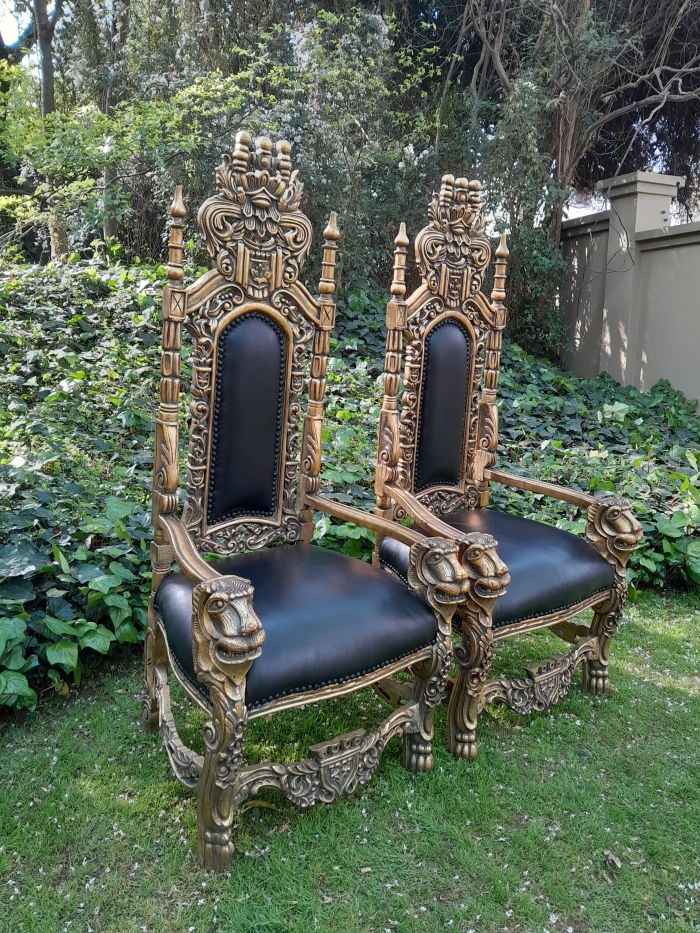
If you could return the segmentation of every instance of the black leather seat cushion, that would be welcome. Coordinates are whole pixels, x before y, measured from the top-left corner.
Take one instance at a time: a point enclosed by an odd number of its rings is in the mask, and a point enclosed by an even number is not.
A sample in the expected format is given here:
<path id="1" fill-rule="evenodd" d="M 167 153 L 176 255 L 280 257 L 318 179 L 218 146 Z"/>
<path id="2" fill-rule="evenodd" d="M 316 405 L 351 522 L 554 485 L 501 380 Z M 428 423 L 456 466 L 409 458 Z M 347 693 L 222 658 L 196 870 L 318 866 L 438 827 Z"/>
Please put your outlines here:
<path id="1" fill-rule="evenodd" d="M 400 581 L 356 558 L 318 548 L 297 545 L 280 547 L 215 561 L 213 565 L 221 574 L 235 574 L 250 580 L 254 587 L 253 606 L 264 627 L 266 639 L 261 656 L 254 661 L 247 676 L 246 703 L 250 708 L 280 697 L 341 682 L 378 669 L 435 641 L 436 623 L 433 612 Z M 180 573 L 171 573 L 159 587 L 155 601 L 165 626 L 169 647 L 183 673 L 203 692 L 194 672 L 191 631 L 192 592 L 195 584 Z"/>
<path id="2" fill-rule="evenodd" d="M 566 608 L 590 596 L 610 588 L 614 579 L 612 568 L 584 538 L 542 523 L 490 509 L 479 509 L 442 516 L 445 522 L 465 532 L 482 532 L 492 535 L 498 542 L 497 552 L 509 569 L 511 582 L 505 594 L 495 601 L 493 618 L 494 627 L 504 626 Z M 408 548 L 393 538 L 384 538 L 380 548 L 380 563 L 405 579 L 408 562 Z"/>

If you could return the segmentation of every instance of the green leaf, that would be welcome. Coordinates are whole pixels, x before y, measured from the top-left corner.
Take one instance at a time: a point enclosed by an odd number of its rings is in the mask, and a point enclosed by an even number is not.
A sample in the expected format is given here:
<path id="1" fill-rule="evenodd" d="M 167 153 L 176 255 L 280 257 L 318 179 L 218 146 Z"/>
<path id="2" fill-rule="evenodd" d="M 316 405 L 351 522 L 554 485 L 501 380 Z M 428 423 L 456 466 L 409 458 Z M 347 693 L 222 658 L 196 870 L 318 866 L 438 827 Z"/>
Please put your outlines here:
<path id="1" fill-rule="evenodd" d="M 7 581 L 0 586 L 0 601 L 25 603 L 31 600 L 35 597 L 35 590 L 33 585 L 30 580 L 26 579 L 16 578 Z"/>
<path id="2" fill-rule="evenodd" d="M 75 575 L 79 582 L 82 584 L 88 583 L 92 580 L 104 575 L 104 568 L 99 565 L 91 563 L 83 563 L 76 568 Z"/>
<path id="3" fill-rule="evenodd" d="M 89 589 L 96 591 L 103 594 L 107 594 L 113 589 L 121 585 L 121 580 L 116 576 L 108 574 L 104 574 L 91 580 L 88 585 Z"/>
<path id="4" fill-rule="evenodd" d="M 28 576 L 45 566 L 46 561 L 43 555 L 27 542 L 19 545 L 8 544 L 0 549 L 0 577 L 19 577 Z"/>
<path id="5" fill-rule="evenodd" d="M 75 670 L 78 660 L 78 644 L 63 637 L 58 643 L 48 646 L 46 653 L 47 659 L 50 664 L 58 664 L 71 671 Z"/>
<path id="6" fill-rule="evenodd" d="M 59 564 L 63 573 L 68 574 L 70 573 L 70 567 L 64 555 L 58 546 L 54 543 L 52 546 L 52 550 L 55 558 Z"/>
<path id="7" fill-rule="evenodd" d="M 66 635 L 71 636 L 75 635 L 75 626 L 70 622 L 49 616 L 45 616 L 42 622 L 53 634 L 60 636 Z"/>
<path id="8" fill-rule="evenodd" d="M 0 659 L 2 659 L 7 644 L 19 638 L 23 637 L 26 631 L 26 623 L 23 619 L 16 617 L 0 618 Z"/>
<path id="9" fill-rule="evenodd" d="M 114 634 L 110 633 L 106 627 L 100 625 L 94 631 L 90 631 L 80 638 L 80 647 L 84 648 L 88 647 L 100 653 L 105 654 L 108 652 L 111 643 L 115 638 Z"/>
<path id="10" fill-rule="evenodd" d="M 105 513 L 110 522 L 114 523 L 132 514 L 136 506 L 134 503 L 126 502 L 114 496 L 108 496 L 105 502 Z"/>
<path id="11" fill-rule="evenodd" d="M 7 705 L 15 705 L 19 697 L 27 701 L 27 702 L 20 704 L 30 709 L 36 708 L 37 696 L 34 690 L 30 687 L 25 675 L 16 671 L 5 671 L 0 674 L 0 703 Z"/>

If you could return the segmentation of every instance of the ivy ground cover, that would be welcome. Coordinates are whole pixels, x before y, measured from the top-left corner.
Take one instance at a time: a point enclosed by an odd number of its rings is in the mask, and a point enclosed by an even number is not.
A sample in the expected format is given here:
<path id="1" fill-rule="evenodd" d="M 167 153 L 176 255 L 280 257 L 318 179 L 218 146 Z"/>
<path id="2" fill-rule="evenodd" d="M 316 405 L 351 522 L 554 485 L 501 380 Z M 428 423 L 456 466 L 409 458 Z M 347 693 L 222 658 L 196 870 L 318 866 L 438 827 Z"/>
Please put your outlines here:
<path id="1" fill-rule="evenodd" d="M 0 495 L 0 706 L 34 708 L 40 692 L 65 694 L 81 680 L 84 662 L 142 639 L 148 589 L 149 495 L 153 417 L 157 388 L 161 268 L 77 261 L 65 267 L 8 266 L 0 272 Z M 695 407 L 663 383 L 644 395 L 606 379 L 580 380 L 510 344 L 504 351 L 500 387 L 501 463 L 543 479 L 561 481 L 597 493 L 614 489 L 630 498 L 647 534 L 644 545 L 633 557 L 630 573 L 632 597 L 640 586 L 695 588 L 700 581 L 700 492 L 699 488 L 700 422 Z M 381 296 L 353 290 L 340 301 L 338 334 L 330 366 L 323 478 L 338 498 L 371 506 L 374 450 L 379 399 L 383 310 Z M 579 530 L 584 520 L 567 506 L 494 487 L 494 502 Z M 364 530 L 318 518 L 316 541 L 367 557 L 372 542 Z"/>

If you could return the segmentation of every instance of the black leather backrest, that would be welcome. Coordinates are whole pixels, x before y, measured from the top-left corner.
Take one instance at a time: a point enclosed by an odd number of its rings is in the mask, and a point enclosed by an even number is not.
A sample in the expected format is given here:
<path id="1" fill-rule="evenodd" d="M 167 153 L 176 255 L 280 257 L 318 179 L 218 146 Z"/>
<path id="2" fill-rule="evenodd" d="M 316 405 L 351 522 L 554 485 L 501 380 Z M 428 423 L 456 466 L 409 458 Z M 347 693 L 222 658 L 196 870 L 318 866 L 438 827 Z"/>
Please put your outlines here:
<path id="1" fill-rule="evenodd" d="M 224 327 L 218 338 L 207 506 L 207 522 L 212 525 L 243 515 L 254 517 L 273 517 L 277 514 L 283 453 L 283 438 L 287 389 L 286 380 L 288 347 L 285 332 L 270 316 L 253 311 L 240 315 Z"/>
<path id="2" fill-rule="evenodd" d="M 442 485 L 452 486 L 460 483 L 463 461 L 467 409 L 469 402 L 473 347 L 472 337 L 466 327 L 452 317 L 436 325 L 425 339 L 414 478 L 414 490 L 418 492 L 431 486 Z"/>

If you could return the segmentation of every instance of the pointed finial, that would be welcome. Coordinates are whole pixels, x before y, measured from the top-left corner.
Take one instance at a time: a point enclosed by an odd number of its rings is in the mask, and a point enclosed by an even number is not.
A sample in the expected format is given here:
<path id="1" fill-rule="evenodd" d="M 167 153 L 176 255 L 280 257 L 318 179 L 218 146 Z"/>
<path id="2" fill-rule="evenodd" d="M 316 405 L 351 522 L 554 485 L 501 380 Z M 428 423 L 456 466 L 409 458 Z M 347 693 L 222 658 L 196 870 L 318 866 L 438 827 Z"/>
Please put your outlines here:
<path id="1" fill-rule="evenodd" d="M 174 196 L 170 209 L 170 214 L 172 218 L 184 218 L 186 215 L 186 210 L 183 197 L 183 189 L 182 185 L 176 185 Z"/>
<path id="2" fill-rule="evenodd" d="M 328 224 L 323 233 L 324 239 L 328 240 L 337 241 L 340 237 L 340 233 L 337 226 L 337 214 L 334 210 L 330 212 Z"/>
<path id="3" fill-rule="evenodd" d="M 502 306 L 506 296 L 505 289 L 507 259 L 509 255 L 509 251 L 507 247 L 507 237 L 506 233 L 502 233 L 499 240 L 499 244 L 495 252 L 496 260 L 495 264 L 493 289 L 491 293 L 491 299 L 494 304 Z"/>
<path id="4" fill-rule="evenodd" d="M 174 197 L 170 209 L 171 219 L 168 240 L 168 261 L 165 267 L 167 278 L 175 282 L 180 281 L 184 278 L 183 261 L 183 218 L 187 215 L 183 197 L 183 188 L 179 184 L 175 189 Z"/>
<path id="5" fill-rule="evenodd" d="M 405 277 L 406 261 L 406 257 L 409 241 L 406 230 L 406 224 L 402 222 L 395 240 L 393 277 L 390 289 L 391 295 L 395 298 L 399 300 L 403 298 L 406 292 Z"/>
<path id="6" fill-rule="evenodd" d="M 331 302 L 336 288 L 335 277 L 335 266 L 337 245 L 340 235 L 337 225 L 337 213 L 333 210 L 330 214 L 328 223 L 323 233 L 324 239 L 324 245 L 319 290 L 324 302 Z M 333 322 L 335 312 L 333 305 Z"/>

